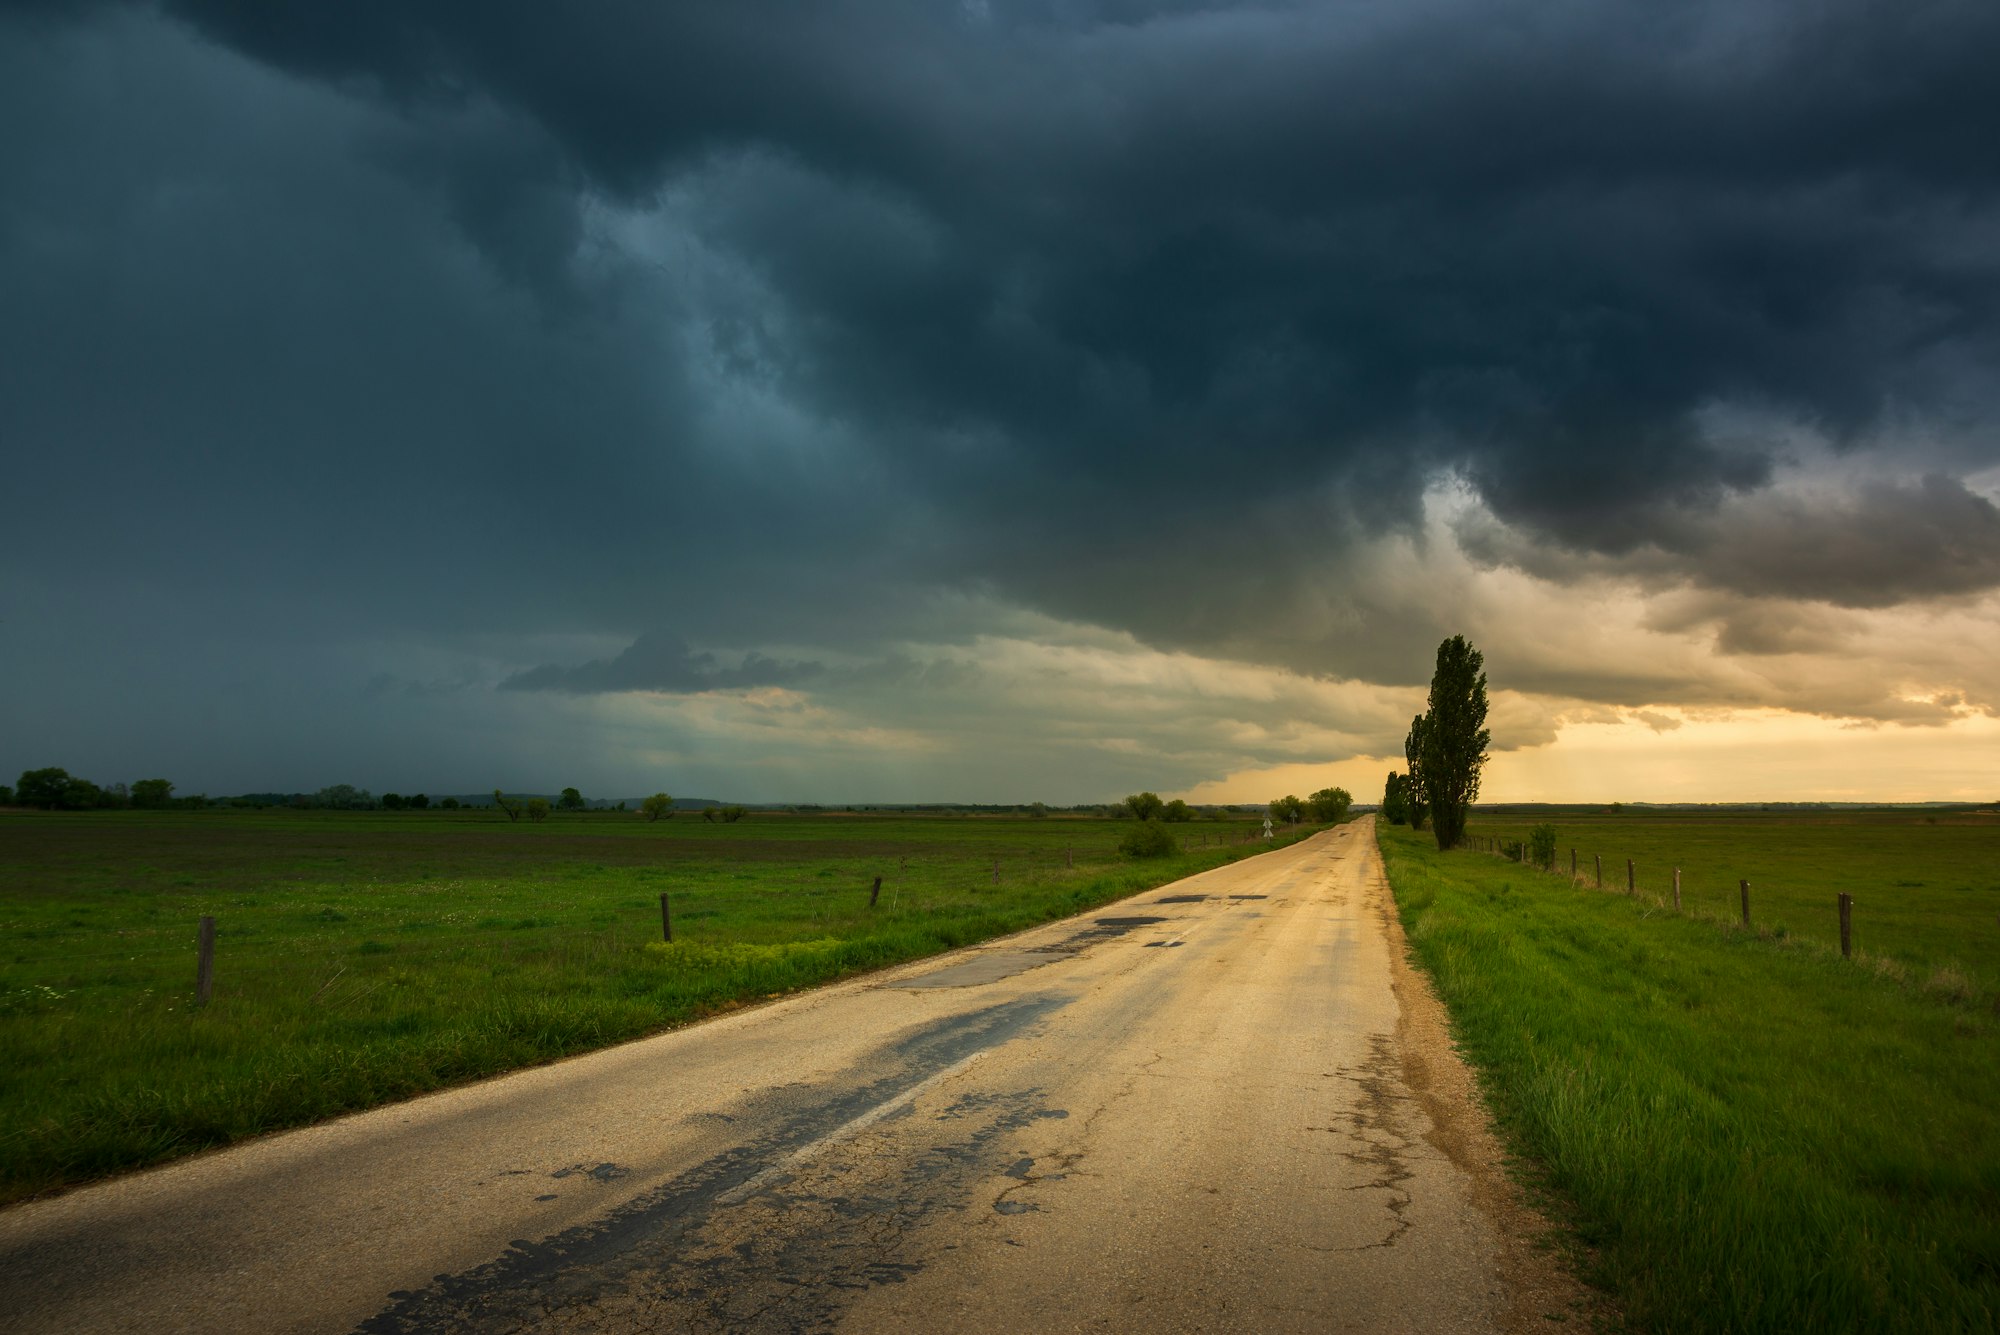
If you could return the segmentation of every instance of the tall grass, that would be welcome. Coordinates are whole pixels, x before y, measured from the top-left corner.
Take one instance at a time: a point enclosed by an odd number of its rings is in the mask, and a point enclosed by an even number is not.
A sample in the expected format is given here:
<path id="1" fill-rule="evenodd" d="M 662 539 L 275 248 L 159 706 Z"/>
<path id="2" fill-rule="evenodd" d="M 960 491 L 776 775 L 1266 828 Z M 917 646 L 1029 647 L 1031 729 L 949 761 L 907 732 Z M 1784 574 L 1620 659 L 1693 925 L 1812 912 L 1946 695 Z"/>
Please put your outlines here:
<path id="1" fill-rule="evenodd" d="M 1252 852 L 1242 825 L 1193 827 L 1195 847 L 1182 856 L 1136 866 L 1114 853 L 1122 823 L 939 818 L 911 820 L 753 817 L 734 826 L 580 819 L 533 828 L 457 817 L 122 814 L 0 820 L 0 919 L 9 947 L 0 964 L 0 1202 L 656 1031 L 729 1007 L 1058 918 Z M 219 919 L 216 999 L 205 1012 L 192 1009 L 194 923 L 205 912 Z M 660 891 L 672 894 L 676 944 L 660 947 Z M 867 905 L 873 876 L 885 876 L 879 906 Z"/>
<path id="2" fill-rule="evenodd" d="M 1993 1012 L 1895 982 L 1823 948 L 1804 949 L 1693 917 L 1665 914 L 1642 900 L 1576 889 L 1560 879 L 1468 852 L 1439 854 L 1427 836 L 1384 825 L 1380 836 L 1406 936 L 1449 1008 L 1462 1049 L 1479 1069 L 1506 1136 L 1568 1201 L 1635 1327 L 1670 1332 L 1991 1331 L 2000 1316 L 2000 1032 Z"/>

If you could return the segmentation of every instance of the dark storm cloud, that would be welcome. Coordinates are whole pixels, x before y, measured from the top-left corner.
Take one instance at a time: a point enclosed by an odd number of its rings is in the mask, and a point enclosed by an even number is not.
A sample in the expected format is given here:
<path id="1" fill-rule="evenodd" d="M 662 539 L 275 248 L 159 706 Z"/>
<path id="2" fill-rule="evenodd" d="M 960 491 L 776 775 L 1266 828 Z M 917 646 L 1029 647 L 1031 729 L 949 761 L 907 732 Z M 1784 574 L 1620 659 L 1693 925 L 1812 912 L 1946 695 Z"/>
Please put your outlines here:
<path id="1" fill-rule="evenodd" d="M 613 658 L 567 667 L 549 663 L 515 674 L 500 683 L 500 689 L 590 694 L 636 691 L 683 693 L 805 684 L 822 673 L 822 665 L 812 662 L 782 662 L 752 651 L 733 667 L 720 665 L 713 654 L 693 651 L 685 642 L 671 635 L 649 632 Z"/>
<path id="2" fill-rule="evenodd" d="M 881 3 L 546 7 L 521 3 L 319 5 L 178 0 L 167 11 L 277 68 L 373 94 L 415 122 L 482 105 L 530 151 L 500 158 L 477 140 L 432 145 L 462 226 L 486 248 L 528 269 L 567 235 L 557 213 L 578 182 L 638 204 L 666 181 L 695 182 L 705 238 L 760 273 L 785 331 L 774 361 L 786 392 L 818 412 L 856 423 L 963 526 L 962 571 L 1088 615 L 1172 623 L 1112 581 L 1073 580 L 1078 545 L 1147 548 L 1183 584 L 1248 556 L 1230 530 L 1242 517 L 1310 524 L 1287 500 L 1301 485 L 1374 490 L 1361 511 L 1322 516 L 1304 559 L 1336 555 L 1337 535 L 1407 520 L 1432 469 L 1459 469 L 1503 518 L 1577 549 L 1625 551 L 1770 478 L 1773 446 L 1706 440 L 1693 418 L 1713 401 L 1748 401 L 1807 418 L 1843 442 L 1898 410 L 1990 402 L 2000 269 L 1977 231 L 1995 220 L 2000 12 L 1984 3 L 1279 6 Z M 1229 487 L 1186 487 L 1187 470 L 1226 470 Z M 1839 596 L 1901 597 L 1896 577 L 1866 596 L 1847 573 Z M 1168 523 L 1187 536 L 1179 556 L 1156 548 Z"/>
<path id="3" fill-rule="evenodd" d="M 163 0 L 157 4 L 0 5 L 0 298 L 0 436 L 10 444 L 8 574 L 41 606 L 77 618 L 143 603 L 192 637 L 221 624 L 312 654 L 324 642 L 452 651 L 486 665 L 394 663 L 397 681 L 513 680 L 549 692 L 663 688 L 735 671 L 676 644 L 569 669 L 540 636 L 620 636 L 670 624 L 694 646 L 802 645 L 880 662 L 901 639 L 966 642 L 1005 603 L 1129 631 L 1152 644 L 1408 682 L 1463 615 L 1452 599 L 1354 587 L 1358 547 L 1417 529 L 1426 486 L 1461 478 L 1554 578 L 1622 562 L 1658 581 L 1865 607 L 1995 587 L 1992 507 L 1960 480 L 1995 460 L 2000 345 L 1998 9 L 1985 0 L 1595 4 L 1534 0 L 1313 4 L 865 2 L 586 4 Z M 1708 428 L 1716 404 L 1811 431 L 1860 475 L 1934 479 L 1795 497 L 1778 485 L 1794 462 L 1778 434 Z"/>

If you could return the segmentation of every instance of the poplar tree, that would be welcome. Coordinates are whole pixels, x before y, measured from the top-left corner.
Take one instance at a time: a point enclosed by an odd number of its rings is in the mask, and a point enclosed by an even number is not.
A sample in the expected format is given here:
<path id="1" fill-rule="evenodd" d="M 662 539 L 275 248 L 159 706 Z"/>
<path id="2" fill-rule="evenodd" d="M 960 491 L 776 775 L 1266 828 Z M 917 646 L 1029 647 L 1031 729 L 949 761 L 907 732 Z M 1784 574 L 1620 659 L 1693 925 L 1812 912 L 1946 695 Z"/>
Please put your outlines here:
<path id="1" fill-rule="evenodd" d="M 1405 744 L 1410 771 L 1409 782 L 1415 796 L 1427 805 L 1436 843 L 1442 851 L 1461 843 L 1470 806 L 1477 797 L 1491 733 L 1485 726 L 1488 705 L 1482 655 L 1461 636 L 1453 636 L 1440 644 L 1425 713 L 1414 718 Z"/>

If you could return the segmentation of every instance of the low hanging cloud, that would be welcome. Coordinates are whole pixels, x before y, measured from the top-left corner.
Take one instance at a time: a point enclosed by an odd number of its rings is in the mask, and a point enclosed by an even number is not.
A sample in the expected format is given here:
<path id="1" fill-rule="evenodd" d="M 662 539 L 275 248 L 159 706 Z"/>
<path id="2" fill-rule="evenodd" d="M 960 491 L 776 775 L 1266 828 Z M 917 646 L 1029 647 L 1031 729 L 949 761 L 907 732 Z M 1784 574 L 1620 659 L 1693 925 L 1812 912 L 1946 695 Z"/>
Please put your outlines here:
<path id="1" fill-rule="evenodd" d="M 1729 509 L 1709 522 L 1705 542 L 1689 553 L 1703 582 L 1745 594 L 1820 601 L 1847 608 L 1881 608 L 1912 600 L 1967 594 L 2000 587 L 2000 507 L 1954 478 L 1930 474 L 1914 483 L 1868 482 L 1851 495 L 1819 501 L 1780 495 Z"/>
<path id="2" fill-rule="evenodd" d="M 1453 537 L 1475 562 L 1510 566 L 1565 583 L 1591 575 L 1620 574 L 1657 586 L 1677 583 L 1752 598 L 1826 604 L 1845 609 L 1874 609 L 2000 590 L 2000 506 L 1954 477 L 1932 474 L 1915 479 L 1865 479 L 1854 485 L 1788 485 L 1677 516 L 1658 527 L 1647 543 L 1616 554 L 1579 552 L 1549 547 L 1480 506 L 1460 510 Z M 1780 619 L 1797 624 L 1805 614 L 1788 612 Z"/>
<path id="3" fill-rule="evenodd" d="M 802 685 L 822 674 L 823 666 L 816 662 L 784 662 L 751 651 L 734 665 L 722 665 L 712 653 L 694 651 L 683 641 L 671 635 L 648 632 L 615 657 L 572 666 L 546 664 L 525 670 L 503 680 L 498 689 L 514 691 L 550 691 L 576 695 L 628 692 L 692 693 Z"/>

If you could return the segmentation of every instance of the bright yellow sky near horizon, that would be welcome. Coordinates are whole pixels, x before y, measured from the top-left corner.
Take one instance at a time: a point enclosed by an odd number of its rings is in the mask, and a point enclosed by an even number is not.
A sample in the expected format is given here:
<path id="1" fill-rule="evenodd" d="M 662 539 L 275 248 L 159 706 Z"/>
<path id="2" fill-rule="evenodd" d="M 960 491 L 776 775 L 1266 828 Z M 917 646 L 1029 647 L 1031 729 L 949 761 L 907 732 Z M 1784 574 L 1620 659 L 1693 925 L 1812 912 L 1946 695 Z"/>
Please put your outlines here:
<path id="1" fill-rule="evenodd" d="M 2000 721 L 1982 714 L 1931 727 L 1869 726 L 1780 711 L 1744 711 L 1720 717 L 1681 717 L 1681 726 L 1660 732 L 1638 721 L 1564 725 L 1550 744 L 1492 753 L 1484 772 L 1480 802 L 2000 801 Z M 1385 774 L 1405 767 L 1399 755 L 1246 770 L 1197 787 L 1185 795 L 1192 802 L 1259 802 L 1334 785 L 1346 787 L 1360 803 L 1379 801 Z"/>

